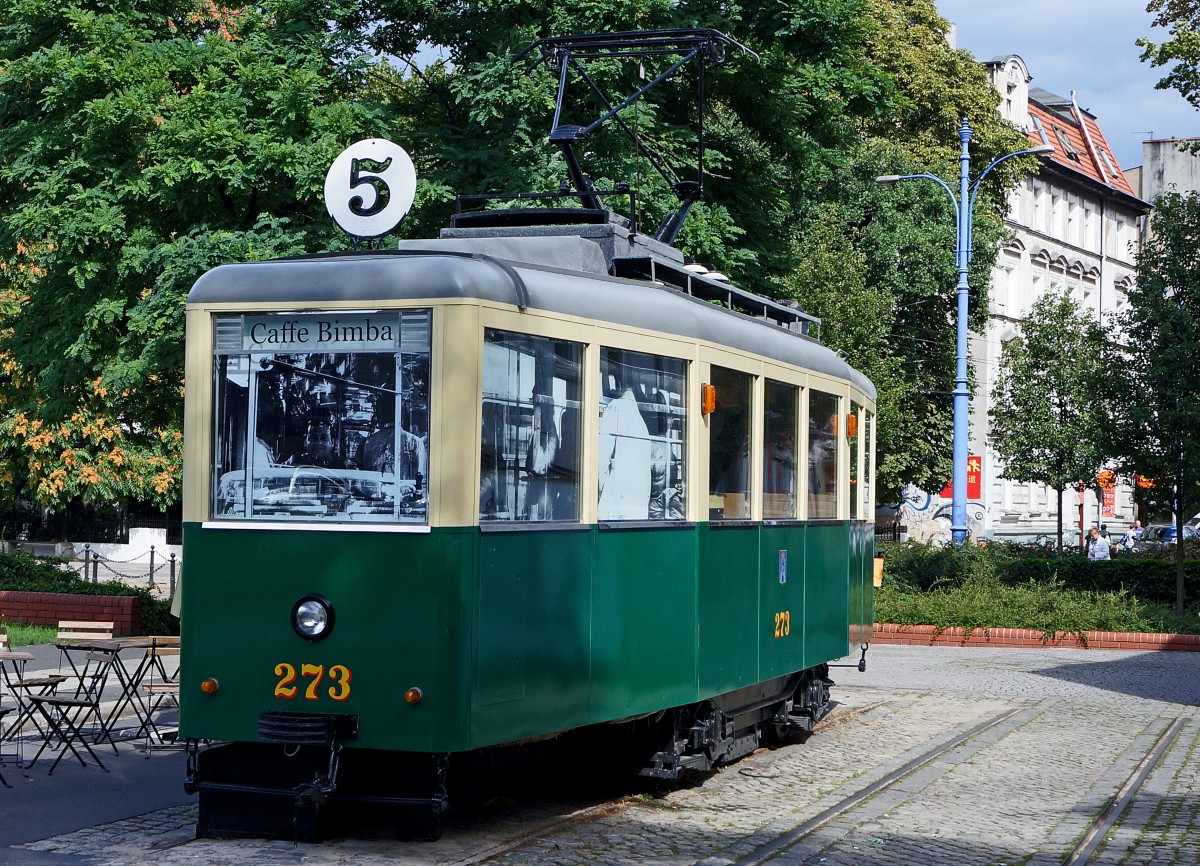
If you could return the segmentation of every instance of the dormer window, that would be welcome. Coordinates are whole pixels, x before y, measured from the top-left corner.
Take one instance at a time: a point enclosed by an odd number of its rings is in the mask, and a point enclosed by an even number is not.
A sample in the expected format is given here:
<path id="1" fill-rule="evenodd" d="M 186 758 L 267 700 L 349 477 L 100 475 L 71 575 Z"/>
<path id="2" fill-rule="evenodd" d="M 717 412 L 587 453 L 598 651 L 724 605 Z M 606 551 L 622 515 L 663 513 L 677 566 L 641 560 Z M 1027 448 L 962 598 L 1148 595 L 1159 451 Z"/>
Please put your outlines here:
<path id="1" fill-rule="evenodd" d="M 1070 141 L 1065 131 L 1057 125 L 1053 125 L 1052 128 L 1060 149 L 1065 156 L 1073 161 L 1080 162 L 1080 153 Z"/>

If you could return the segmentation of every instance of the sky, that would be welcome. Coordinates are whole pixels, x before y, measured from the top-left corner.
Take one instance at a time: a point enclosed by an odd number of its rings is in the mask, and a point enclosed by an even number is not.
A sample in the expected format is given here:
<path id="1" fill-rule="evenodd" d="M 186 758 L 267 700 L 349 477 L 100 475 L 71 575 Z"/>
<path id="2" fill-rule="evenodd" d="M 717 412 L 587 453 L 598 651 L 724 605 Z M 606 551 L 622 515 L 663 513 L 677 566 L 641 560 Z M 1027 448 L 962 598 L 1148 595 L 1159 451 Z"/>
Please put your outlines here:
<path id="1" fill-rule="evenodd" d="M 1143 63 L 1135 39 L 1145 36 L 1157 42 L 1165 41 L 1165 31 L 1151 27 L 1152 16 L 1145 11 L 1146 0 L 935 0 L 940 14 L 957 25 L 957 47 L 969 51 L 981 62 L 999 55 L 1017 54 L 1025 61 L 1033 80 L 1029 83 L 1067 98 L 1074 89 L 1078 106 L 1094 114 L 1123 170 L 1142 164 L 1141 142 L 1147 138 L 1200 137 L 1200 114 L 1174 90 L 1155 90 L 1155 86 L 1167 69 Z"/>

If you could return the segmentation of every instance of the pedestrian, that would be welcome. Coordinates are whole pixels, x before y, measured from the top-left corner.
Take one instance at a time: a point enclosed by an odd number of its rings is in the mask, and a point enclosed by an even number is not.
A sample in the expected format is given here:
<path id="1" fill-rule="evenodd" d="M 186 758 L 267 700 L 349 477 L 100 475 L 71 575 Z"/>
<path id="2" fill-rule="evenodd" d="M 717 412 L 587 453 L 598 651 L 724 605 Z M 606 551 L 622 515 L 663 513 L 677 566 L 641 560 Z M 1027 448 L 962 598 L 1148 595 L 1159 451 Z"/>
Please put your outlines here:
<path id="1" fill-rule="evenodd" d="M 1107 529 L 1107 525 L 1102 523 L 1100 526 L 1100 536 L 1105 539 L 1110 539 L 1109 533 Z"/>
<path id="2" fill-rule="evenodd" d="M 1098 561 L 1106 561 L 1111 559 L 1111 545 L 1108 539 L 1100 534 L 1100 533 L 1094 526 L 1089 532 L 1089 539 L 1088 556 L 1089 560 Z"/>

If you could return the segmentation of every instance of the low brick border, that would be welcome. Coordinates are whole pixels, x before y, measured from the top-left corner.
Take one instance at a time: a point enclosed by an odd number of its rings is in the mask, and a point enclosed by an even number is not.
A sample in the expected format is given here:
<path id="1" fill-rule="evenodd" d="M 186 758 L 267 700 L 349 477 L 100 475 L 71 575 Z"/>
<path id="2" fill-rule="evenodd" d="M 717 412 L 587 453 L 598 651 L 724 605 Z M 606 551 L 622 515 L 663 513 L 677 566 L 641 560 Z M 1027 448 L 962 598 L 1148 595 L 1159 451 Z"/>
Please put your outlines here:
<path id="1" fill-rule="evenodd" d="M 963 627 L 948 627 L 943 629 L 930 625 L 905 625 L 876 623 L 872 643 L 908 645 L 1009 648 L 1041 648 L 1046 647 L 1088 649 L 1107 649 L 1153 651 L 1200 651 L 1200 635 L 1153 633 L 1104 632 L 1096 631 L 1063 633 L 1046 640 L 1043 632 L 1031 629 L 1007 628 L 973 629 L 969 635 Z"/>
<path id="2" fill-rule="evenodd" d="M 62 620 L 114 622 L 114 637 L 142 635 L 142 598 L 138 596 L 83 595 L 64 593 L 49 593 L 0 590 L 0 621 L 55 626 Z"/>

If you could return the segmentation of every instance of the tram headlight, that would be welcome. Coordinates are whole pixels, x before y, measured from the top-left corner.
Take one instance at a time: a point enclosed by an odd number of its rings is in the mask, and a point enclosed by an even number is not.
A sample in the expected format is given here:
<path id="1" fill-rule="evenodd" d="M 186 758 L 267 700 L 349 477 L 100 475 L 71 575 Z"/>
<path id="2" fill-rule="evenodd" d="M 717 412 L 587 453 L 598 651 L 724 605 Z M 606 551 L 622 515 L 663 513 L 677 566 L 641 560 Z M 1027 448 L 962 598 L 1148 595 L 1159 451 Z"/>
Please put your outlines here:
<path id="1" fill-rule="evenodd" d="M 331 602 L 323 596 L 312 594 L 303 597 L 296 602 L 292 609 L 292 624 L 294 629 L 302 638 L 312 641 L 320 640 L 328 636 L 334 626 L 334 612 Z"/>

